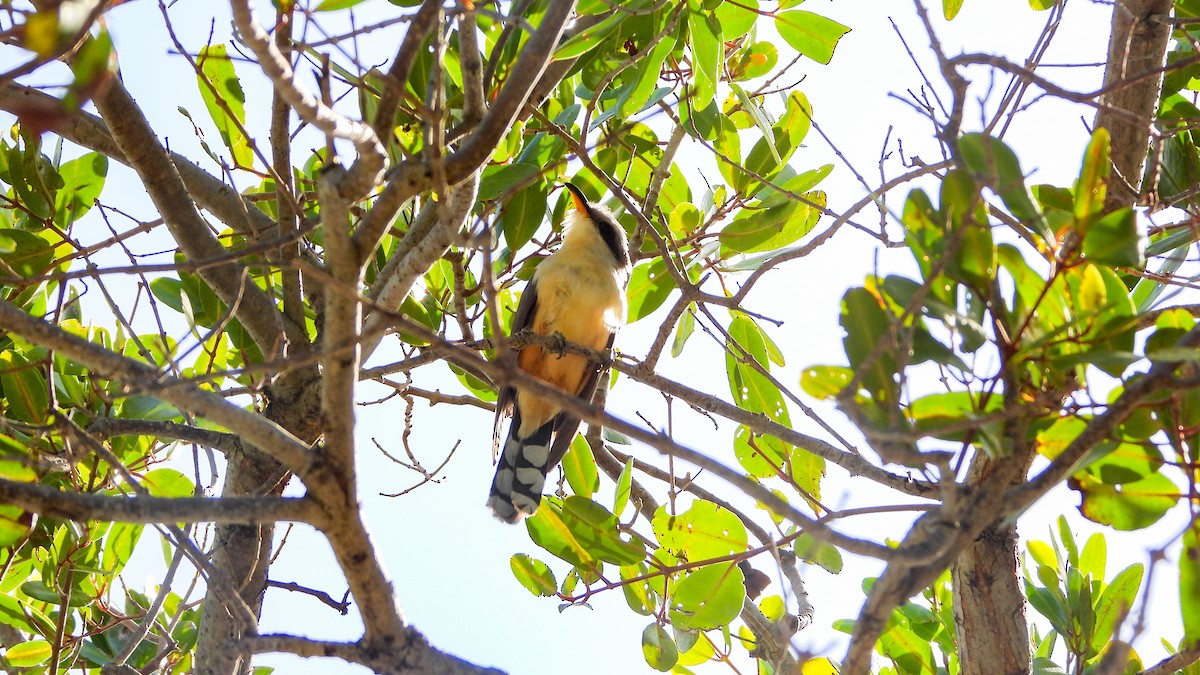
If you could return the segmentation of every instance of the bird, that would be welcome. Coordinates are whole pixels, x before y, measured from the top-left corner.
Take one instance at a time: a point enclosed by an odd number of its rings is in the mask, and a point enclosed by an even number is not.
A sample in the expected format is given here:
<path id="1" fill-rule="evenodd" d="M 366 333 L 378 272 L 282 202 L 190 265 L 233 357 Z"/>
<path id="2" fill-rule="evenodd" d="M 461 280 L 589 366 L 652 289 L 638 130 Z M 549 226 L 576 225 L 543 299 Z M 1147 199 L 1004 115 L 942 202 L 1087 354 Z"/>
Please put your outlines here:
<path id="1" fill-rule="evenodd" d="M 630 260 L 626 233 L 606 207 L 590 202 L 576 185 L 564 183 L 570 197 L 560 247 L 540 263 L 522 295 L 513 319 L 510 336 L 529 328 L 535 334 L 557 337 L 592 350 L 610 350 L 626 316 L 625 288 L 629 280 Z M 581 421 L 554 402 L 510 386 L 500 389 L 493 432 L 493 453 L 499 457 L 487 504 L 497 519 L 514 525 L 538 510 L 547 474 L 564 458 Z M 516 363 L 521 370 L 590 404 L 600 384 L 601 365 L 582 355 L 530 345 L 519 350 Z M 513 417 L 501 449 L 500 430 L 505 417 Z"/>

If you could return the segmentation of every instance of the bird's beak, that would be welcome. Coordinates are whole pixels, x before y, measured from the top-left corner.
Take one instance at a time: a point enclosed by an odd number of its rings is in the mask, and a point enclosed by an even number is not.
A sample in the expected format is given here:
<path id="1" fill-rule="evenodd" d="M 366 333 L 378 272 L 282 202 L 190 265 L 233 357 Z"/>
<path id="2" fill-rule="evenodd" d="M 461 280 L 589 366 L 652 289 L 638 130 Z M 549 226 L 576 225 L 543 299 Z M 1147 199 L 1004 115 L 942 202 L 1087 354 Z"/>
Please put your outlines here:
<path id="1" fill-rule="evenodd" d="M 583 193 L 578 187 L 573 184 L 568 182 L 565 186 L 572 198 L 576 209 L 580 212 L 586 214 L 588 211 L 587 200 Z"/>

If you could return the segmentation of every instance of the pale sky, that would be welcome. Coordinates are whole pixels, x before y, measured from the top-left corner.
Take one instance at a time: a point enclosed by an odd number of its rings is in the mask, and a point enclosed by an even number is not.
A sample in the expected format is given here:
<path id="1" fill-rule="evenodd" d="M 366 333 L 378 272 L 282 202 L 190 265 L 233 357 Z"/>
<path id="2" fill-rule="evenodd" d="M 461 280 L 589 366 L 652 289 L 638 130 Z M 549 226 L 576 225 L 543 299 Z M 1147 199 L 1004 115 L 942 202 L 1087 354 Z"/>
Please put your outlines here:
<path id="1" fill-rule="evenodd" d="M 361 501 L 406 617 L 439 648 L 469 660 L 518 673 L 575 673 L 579 675 L 652 672 L 641 655 L 640 634 L 650 619 L 629 612 L 619 590 L 594 596 L 591 609 L 574 607 L 560 613 L 555 599 L 534 598 L 511 577 L 509 556 L 522 551 L 549 562 L 560 581 L 567 568 L 531 543 L 523 529 L 495 522 L 483 505 L 491 479 L 490 416 L 478 409 L 418 405 L 412 443 L 425 465 L 436 466 L 457 441 L 462 441 L 442 481 L 395 500 L 377 496 L 411 486 L 414 476 L 379 456 L 372 439 L 397 452 L 403 403 L 397 399 L 359 409 Z M 851 26 L 828 67 L 806 62 L 794 71 L 814 108 L 815 122 L 872 186 L 880 182 L 879 158 L 888 127 L 893 126 L 885 169 L 888 179 L 900 173 L 897 140 L 907 155 L 940 161 L 928 123 L 894 97 L 922 87 L 920 75 L 907 57 L 891 18 L 936 85 L 939 74 L 908 0 L 810 0 L 802 6 Z M 789 358 L 779 380 L 793 386 L 806 365 L 845 363 L 838 320 L 841 293 L 875 270 L 912 273 L 907 251 L 882 249 L 876 241 L 847 229 L 809 258 L 769 275 L 750 300 L 750 309 L 789 319 L 783 327 L 768 331 Z M 174 109 L 182 105 L 201 123 L 206 117 L 189 64 L 170 53 L 158 9 L 151 3 L 128 3 L 107 14 L 126 82 L 162 137 L 183 154 L 203 159 L 190 123 Z M 1006 137 L 1034 181 L 1069 185 L 1077 173 L 1093 112 L 1086 108 L 1045 99 L 1021 115 Z M 1047 16 L 1018 1 L 967 0 L 955 22 L 936 21 L 942 43 L 952 54 L 962 50 L 1005 55 L 1017 63 L 1025 59 Z M 834 620 L 854 617 L 862 601 L 860 579 L 879 570 L 877 562 L 846 555 L 847 569 L 836 577 L 814 567 L 804 573 L 816 619 L 795 641 L 800 648 L 840 660 L 846 637 L 829 628 Z M 357 638 L 361 624 L 303 596 L 273 589 L 267 594 L 262 632 L 282 631 L 335 640 Z M 1095 63 L 1103 60 L 1111 8 L 1084 0 L 1071 0 L 1047 63 Z M 270 577 L 316 587 L 340 598 L 345 586 L 321 538 L 296 528 Z M 679 360 L 663 357 L 659 372 L 696 388 L 724 395 L 728 391 L 720 347 L 698 331 Z M 791 162 L 799 171 L 834 162 L 834 172 L 822 185 L 835 212 L 859 200 L 865 191 L 815 130 Z M 1180 636 L 1177 580 L 1159 573 L 1150 629 L 1135 645 L 1148 665 L 1164 655 L 1157 638 Z M 193 52 L 205 43 L 213 10 L 221 13 L 211 24 L 219 42 L 228 40 L 227 4 L 180 0 L 170 10 L 185 46 Z M 1129 563 L 1147 561 L 1147 551 L 1174 536 L 1181 528 L 1178 508 L 1165 522 L 1131 536 L 1108 531 L 1109 576 Z M 832 466 L 823 487 L 825 502 L 833 507 L 898 503 L 900 497 Z M 1021 520 L 1022 536 L 1045 539 L 1048 525 L 1062 512 L 1072 521 L 1081 542 L 1097 527 L 1078 516 L 1076 495 L 1060 488 Z M 675 425 L 682 443 L 728 458 L 733 425 L 715 431 L 706 419 L 676 405 Z M 610 395 L 610 411 L 626 419 L 665 420 L 663 402 L 654 394 L 623 380 Z M 155 215 L 128 171 L 114 164 L 102 199 L 148 220 Z M 335 662 L 266 655 L 255 662 L 283 673 L 351 673 L 365 670 Z M 263 133 L 269 91 L 247 64 L 238 64 L 253 125 Z M 901 538 L 910 517 L 872 517 L 842 524 L 860 536 Z M 1099 68 L 1047 69 L 1043 75 L 1078 92 L 1097 88 Z M 661 312 L 624 330 L 617 346 L 635 355 L 643 353 Z M 153 577 L 159 548 L 148 532 L 142 548 L 144 571 L 126 575 L 131 585 Z M 359 11 L 359 26 L 396 11 L 388 2 L 368 0 Z M 362 62 L 382 64 L 394 47 L 364 38 Z M 964 72 L 979 83 L 971 92 L 975 99 L 987 95 L 988 71 L 977 67 Z M 454 379 L 421 373 L 418 386 L 456 390 Z M 802 432 L 825 435 L 795 407 L 790 417 Z M 838 412 L 810 400 L 842 432 L 850 429 Z M 381 387 L 363 384 L 358 400 L 370 402 L 387 394 Z M 856 220 L 870 226 L 879 222 L 878 211 L 864 211 Z M 611 503 L 612 486 L 605 480 L 596 499 Z M 705 165 L 708 158 L 684 156 L 680 165 Z M 899 209 L 906 189 L 893 193 L 888 205 Z M 638 458 L 653 460 L 654 451 L 634 445 Z M 968 115 L 965 131 L 979 128 L 979 114 Z M 204 127 L 212 146 L 221 147 L 214 127 Z M 742 673 L 754 672 L 740 647 Z M 384 363 L 389 354 L 381 348 L 371 363 Z M 703 184 L 692 182 L 697 200 Z M 997 73 L 997 91 L 1007 82 Z"/>

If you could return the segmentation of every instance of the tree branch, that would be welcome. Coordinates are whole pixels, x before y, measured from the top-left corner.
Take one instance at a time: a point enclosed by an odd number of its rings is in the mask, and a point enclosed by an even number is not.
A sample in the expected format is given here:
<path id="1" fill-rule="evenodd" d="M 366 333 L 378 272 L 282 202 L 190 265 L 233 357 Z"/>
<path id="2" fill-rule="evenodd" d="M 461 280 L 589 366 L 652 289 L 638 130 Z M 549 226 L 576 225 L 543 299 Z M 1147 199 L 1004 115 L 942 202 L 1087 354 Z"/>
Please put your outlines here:
<path id="1" fill-rule="evenodd" d="M 262 210 L 245 202 L 238 191 L 210 174 L 179 153 L 171 152 L 168 156 L 175 165 L 188 192 L 195 202 L 226 225 L 242 234 L 269 231 L 275 224 Z M 102 119 L 85 111 L 78 111 L 53 130 L 61 137 L 83 147 L 100 153 L 123 164 L 130 165 L 124 154 L 113 139 Z M 0 87 L 0 109 L 16 114 L 28 108 L 60 107 L 64 104 L 58 99 L 31 88 L 9 82 L 5 87 Z"/>
<path id="2" fill-rule="evenodd" d="M 290 62 L 279 50 L 255 18 L 250 0 L 231 0 L 234 22 L 241 39 L 258 57 L 260 67 L 273 84 L 275 92 L 285 100 L 301 118 L 329 136 L 350 141 L 355 147 L 358 157 L 339 182 L 338 189 L 341 196 L 352 202 L 360 199 L 381 182 L 387 157 L 386 149 L 373 129 L 368 125 L 348 118 L 331 109 L 301 87 L 296 80 Z"/>
<path id="3" fill-rule="evenodd" d="M 231 404 L 219 395 L 196 386 L 188 381 L 166 375 L 149 365 L 127 358 L 29 315 L 6 301 L 0 300 L 0 327 L 37 344 L 53 350 L 88 367 L 96 375 L 122 383 L 127 393 L 144 391 L 179 408 L 207 418 L 229 429 L 234 429 L 242 438 L 285 464 L 302 477 L 316 470 L 309 447 L 278 425 L 252 412 Z"/>
<path id="4" fill-rule="evenodd" d="M 150 524 L 154 523 L 211 522 L 254 524 L 282 521 L 313 523 L 320 522 L 320 511 L 308 498 L 256 497 L 230 497 L 214 498 L 196 497 L 162 498 L 145 496 L 127 497 L 67 492 L 40 484 L 19 482 L 0 478 L 0 502 L 16 506 L 44 517 L 78 522 L 105 521 Z"/>
<path id="5" fill-rule="evenodd" d="M 178 171 L 158 141 L 142 111 L 119 82 L 115 82 L 95 102 L 111 132 L 114 140 L 139 176 L 183 253 L 192 260 L 201 260 L 216 257 L 229 252 L 216 239 L 195 207 Z M 222 301 L 233 311 L 264 354 L 274 352 L 285 333 L 293 344 L 304 344 L 307 340 L 301 327 L 285 322 L 271 299 L 245 276 L 245 270 L 239 264 L 200 269 L 200 274 Z"/>

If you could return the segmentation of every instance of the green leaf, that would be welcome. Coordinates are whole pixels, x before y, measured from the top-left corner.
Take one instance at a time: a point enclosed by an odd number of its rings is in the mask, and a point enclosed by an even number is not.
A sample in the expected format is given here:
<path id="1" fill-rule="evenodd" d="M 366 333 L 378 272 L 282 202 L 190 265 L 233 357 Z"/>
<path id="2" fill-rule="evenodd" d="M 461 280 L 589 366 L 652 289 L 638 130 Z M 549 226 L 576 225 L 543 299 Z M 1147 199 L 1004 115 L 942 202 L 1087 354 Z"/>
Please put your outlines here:
<path id="1" fill-rule="evenodd" d="M 677 239 L 684 239 L 699 229 L 703 221 L 703 215 L 697 207 L 689 202 L 679 203 L 668 216 L 668 228 L 673 236 Z"/>
<path id="2" fill-rule="evenodd" d="M 982 133 L 964 134 L 959 141 L 959 149 L 968 168 L 984 182 L 995 190 L 1012 214 L 1026 225 L 1045 236 L 1049 234 L 1045 219 L 1034 203 L 1025 182 L 1023 173 L 1015 153 L 1002 141 Z"/>
<path id="3" fill-rule="evenodd" d="M 724 44 L 721 25 L 713 14 L 701 10 L 695 0 L 688 0 L 688 23 L 692 56 L 692 85 L 694 89 L 691 105 L 696 109 L 704 109 L 714 100 Z"/>
<path id="4" fill-rule="evenodd" d="M 843 340 L 844 348 L 852 368 L 859 377 L 862 385 L 881 403 L 886 403 L 894 400 L 895 383 L 892 379 L 898 368 L 898 364 L 894 348 L 890 348 L 886 337 L 890 334 L 890 321 L 876 297 L 865 288 L 852 288 L 843 295 L 841 322 L 846 334 Z"/>
<path id="5" fill-rule="evenodd" d="M 754 434 L 748 426 L 740 424 L 735 432 L 734 443 L 735 456 L 748 474 L 761 478 L 774 477 L 785 475 L 785 465 L 791 449 L 790 445 L 774 437 Z"/>
<path id="6" fill-rule="evenodd" d="M 879 648 L 883 655 L 897 664 L 901 673 L 910 673 L 932 674 L 938 672 L 933 658 L 932 648 L 929 640 L 923 639 L 907 627 L 898 622 L 890 622 L 879 640 Z"/>
<path id="7" fill-rule="evenodd" d="M 313 11 L 332 11 L 346 9 L 359 4 L 364 0 L 322 0 L 318 6 Z"/>
<path id="8" fill-rule="evenodd" d="M 1098 654 L 1114 636 L 1118 620 L 1123 619 L 1133 606 L 1142 580 L 1144 569 L 1142 564 L 1138 563 L 1129 566 L 1117 574 L 1101 594 L 1095 605 L 1096 624 L 1090 648 Z"/>
<path id="9" fill-rule="evenodd" d="M 1036 587 L 1026 582 L 1026 595 L 1031 606 L 1049 621 L 1052 627 L 1061 635 L 1068 635 L 1071 631 L 1071 624 L 1068 618 L 1066 608 L 1060 600 L 1058 595 L 1045 588 Z"/>
<path id="10" fill-rule="evenodd" d="M 515 252 L 531 240 L 546 216 L 549 190 L 543 183 L 525 189 L 513 195 L 501 211 L 497 226 L 502 232 L 506 244 L 510 250 Z"/>
<path id="11" fill-rule="evenodd" d="M 621 587 L 628 605 L 635 613 L 645 616 L 650 616 L 655 612 L 658 602 L 658 594 L 654 587 L 654 583 L 662 584 L 662 578 L 649 574 L 651 568 L 643 562 L 636 565 L 620 567 L 619 572 L 622 583 Z"/>
<path id="12" fill-rule="evenodd" d="M 42 367 L 30 361 L 22 355 L 14 351 L 6 350 L 0 353 L 0 388 L 3 392 L 3 400 L 6 405 L 6 416 L 16 420 L 33 424 L 42 424 L 49 414 L 49 393 Z"/>
<path id="13" fill-rule="evenodd" d="M 670 516 L 665 506 L 660 506 L 652 520 L 652 526 L 656 539 L 664 548 L 693 562 L 744 552 L 747 548 L 747 536 L 745 527 L 735 514 L 711 502 L 697 499 L 685 513 Z"/>
<path id="14" fill-rule="evenodd" d="M 706 566 L 691 573 L 676 584 L 669 615 L 672 625 L 682 629 L 709 630 L 726 626 L 738 616 L 746 596 L 743 573 L 733 562 Z"/>
<path id="15" fill-rule="evenodd" d="M 744 163 L 745 171 L 738 171 L 731 184 L 741 195 L 759 192 L 757 175 L 772 180 L 785 168 L 784 164 L 800 146 L 811 127 L 813 110 L 806 96 L 801 91 L 793 91 L 788 96 L 784 114 L 769 130 L 764 128 L 766 120 L 761 112 L 747 96 L 744 101 L 749 104 L 751 113 L 758 111 L 756 120 L 763 132 L 746 157 Z M 764 203 L 763 207 L 777 206 L 786 202 L 791 197 L 779 194 L 774 201 Z M 794 186 L 785 186 L 791 193 L 802 192 L 802 179 Z M 769 191 L 759 196 L 766 202 Z"/>
<path id="16" fill-rule="evenodd" d="M 623 541 L 619 536 L 619 524 L 616 516 L 599 504 L 589 499 L 577 496 L 570 496 L 563 502 L 562 513 L 562 520 L 575 539 L 592 557 L 617 565 L 633 565 L 645 559 L 645 550 L 639 543 Z"/>
<path id="17" fill-rule="evenodd" d="M 89 38 L 85 39 L 70 61 L 70 66 L 73 76 L 72 81 L 62 98 L 65 110 L 72 112 L 77 111 L 103 88 L 118 71 L 117 61 L 110 33 L 102 23 L 99 30 Z M 82 25 L 78 28 L 72 28 L 66 33 L 73 41 Z M 87 14 L 83 12 L 73 12 L 77 19 L 81 19 Z"/>
<path id="18" fill-rule="evenodd" d="M 666 301 L 674 288 L 674 281 L 668 273 L 662 258 L 655 258 L 649 262 L 636 266 L 631 274 L 627 292 L 628 304 L 628 312 L 627 323 L 633 323 L 649 315 Z"/>
<path id="19" fill-rule="evenodd" d="M 647 626 L 642 635 L 642 649 L 646 662 L 653 668 L 661 672 L 670 672 L 678 661 L 679 652 L 670 634 L 656 622 Z"/>
<path id="20" fill-rule="evenodd" d="M 1080 175 L 1075 186 L 1074 214 L 1077 222 L 1084 223 L 1102 210 L 1106 192 L 1106 184 L 1110 169 L 1109 156 L 1109 135 L 1107 129 L 1100 127 L 1094 131 L 1085 153 Z"/>
<path id="21" fill-rule="evenodd" d="M 142 477 L 142 484 L 153 497 L 192 497 L 195 492 L 194 484 L 186 475 L 174 469 L 162 467 L 151 471 Z"/>
<path id="22" fill-rule="evenodd" d="M 965 170 L 955 169 L 948 172 L 942 183 L 941 199 L 943 216 L 952 231 L 946 236 L 950 239 L 958 238 L 957 247 L 954 251 L 946 271 L 948 275 L 976 289 L 987 289 L 996 272 L 997 254 L 983 201 L 980 196 L 979 187 Z"/>
<path id="23" fill-rule="evenodd" d="M 1146 478 L 1159 470 L 1163 463 L 1163 459 L 1156 447 L 1132 443 L 1119 443 L 1111 441 L 1105 441 L 1100 444 L 1085 458 L 1084 471 L 1107 485 L 1119 485 L 1136 482 Z"/>
<path id="24" fill-rule="evenodd" d="M 715 10 L 716 19 L 722 27 L 725 41 L 731 41 L 751 31 L 758 18 L 759 0 L 737 0 L 737 2 L 722 2 Z"/>
<path id="25" fill-rule="evenodd" d="M 656 90 L 663 65 L 675 46 L 674 40 L 668 37 L 658 41 L 651 52 L 640 59 L 633 69 L 629 83 L 623 88 L 617 104 L 621 115 L 628 117 L 641 111 L 650 103 L 652 95 Z"/>
<path id="26" fill-rule="evenodd" d="M 829 64 L 837 44 L 844 35 L 849 32 L 850 28 L 824 16 L 803 10 L 792 10 L 776 13 L 775 26 L 781 37 L 793 48 L 805 56 L 823 64 Z"/>
<path id="27" fill-rule="evenodd" d="M 672 358 L 678 358 L 681 354 L 688 339 L 694 331 L 696 322 L 693 302 L 689 304 L 681 315 L 677 325 L 671 349 L 671 354 Z"/>
<path id="28" fill-rule="evenodd" d="M 1193 649 L 1200 648 L 1200 603 L 1194 602 L 1200 595 L 1200 522 L 1193 521 L 1189 527 L 1183 534 L 1179 566 L 1179 587 L 1184 635 L 1183 643 Z"/>
<path id="29" fill-rule="evenodd" d="M 944 18 L 948 21 L 953 20 L 960 11 L 963 4 L 963 0 L 942 0 Z"/>
<path id="30" fill-rule="evenodd" d="M 88 212 L 100 195 L 105 182 L 109 162 L 105 155 L 98 153 L 89 153 L 76 159 L 64 163 L 57 169 L 65 184 L 55 195 L 55 222 L 59 227 L 66 228 Z"/>
<path id="31" fill-rule="evenodd" d="M 52 655 L 53 651 L 51 644 L 45 640 L 38 639 L 17 644 L 7 649 L 4 654 L 4 658 L 9 665 L 16 667 L 30 667 L 37 666 L 48 661 Z"/>
<path id="32" fill-rule="evenodd" d="M 1160 473 L 1155 473 L 1142 480 L 1118 485 L 1108 485 L 1086 474 L 1076 474 L 1071 486 L 1083 493 L 1083 502 L 1080 507 L 1082 514 L 1089 519 L 1099 523 L 1110 525 L 1116 529 L 1130 531 L 1144 528 L 1156 522 L 1180 500 L 1180 491 L 1168 477 Z"/>
<path id="33" fill-rule="evenodd" d="M 626 16 L 623 12 L 614 12 L 612 15 L 598 23 L 577 33 L 565 42 L 555 51 L 554 60 L 574 59 L 587 53 L 596 47 L 616 29 L 625 20 Z"/>
<path id="34" fill-rule="evenodd" d="M 814 366 L 806 369 L 801 374 L 800 385 L 803 391 L 816 398 L 826 400 L 834 398 L 852 381 L 854 374 L 852 369 L 841 366 Z"/>
<path id="35" fill-rule="evenodd" d="M 1088 224 L 1084 231 L 1082 246 L 1083 254 L 1091 261 L 1095 263 L 1116 266 L 1140 267 L 1143 262 L 1143 241 L 1137 230 L 1135 213 L 1132 208 L 1126 207 L 1114 211 Z"/>
<path id="36" fill-rule="evenodd" d="M 47 271 L 52 264 L 56 256 L 54 248 L 44 239 L 31 232 L 15 229 L 0 229 L 0 233 L 7 241 L 9 252 L 0 252 L 0 259 L 10 268 L 21 276 L 26 277 L 37 275 Z"/>
<path id="37" fill-rule="evenodd" d="M 1028 541 L 1026 545 L 1031 555 L 1039 565 L 1053 568 L 1057 568 L 1059 564 L 1055 551 L 1048 543 L 1038 540 Z"/>
<path id="38" fill-rule="evenodd" d="M 255 160 L 249 140 L 242 131 L 245 126 L 245 96 L 231 60 L 224 45 L 214 45 L 202 48 L 197 60 L 202 73 L 198 78 L 200 92 L 210 116 L 217 127 L 223 142 L 230 151 L 237 167 L 251 168 Z"/>
<path id="39" fill-rule="evenodd" d="M 1060 515 L 1056 522 L 1059 530 L 1060 539 L 1066 551 L 1066 559 L 1069 567 L 1078 567 L 1078 549 L 1069 524 L 1065 516 Z"/>
<path id="40" fill-rule="evenodd" d="M 730 68 L 732 77 L 740 82 L 765 76 L 774 70 L 778 63 L 779 56 L 777 47 L 770 42 L 760 41 L 748 45 L 740 54 L 739 61 Z"/>
<path id="41" fill-rule="evenodd" d="M 730 342 L 726 345 L 726 370 L 731 394 L 736 405 L 751 412 L 762 413 L 778 423 L 790 426 L 790 418 L 786 402 L 779 388 L 759 369 L 768 370 L 772 359 L 772 346 L 768 337 L 751 318 L 743 314 L 737 314 L 730 324 L 729 333 Z"/>
<path id="42" fill-rule="evenodd" d="M 599 479 L 597 466 L 591 449 L 584 436 L 576 433 L 562 462 L 563 471 L 574 494 L 590 499 L 599 487 Z"/>
<path id="43" fill-rule="evenodd" d="M 30 517 L 19 507 L 0 503 L 0 547 L 8 547 L 22 540 L 29 534 L 30 526 Z"/>
<path id="44" fill-rule="evenodd" d="M 544 562 L 531 557 L 526 554 L 514 554 L 510 560 L 510 566 L 514 575 L 520 584 L 536 596 L 543 597 L 549 597 L 555 594 L 557 587 L 557 583 L 552 572 Z"/>
<path id="45" fill-rule="evenodd" d="M 489 201 L 506 196 L 541 172 L 542 168 L 533 164 L 518 162 L 512 164 L 487 166 L 484 170 L 479 183 L 478 197 L 479 201 Z"/>
<path id="46" fill-rule="evenodd" d="M 843 568 L 844 563 L 840 552 L 835 546 L 818 540 L 808 533 L 802 533 L 794 543 L 795 553 L 798 557 L 808 563 L 818 565 L 831 574 L 840 574 Z"/>
<path id="47" fill-rule="evenodd" d="M 748 96 L 743 88 L 735 83 L 731 83 L 730 88 L 745 111 L 750 115 L 763 137 L 760 141 L 773 156 L 776 166 L 782 165 L 785 160 L 781 155 L 773 140 L 774 133 L 764 111 Z M 756 143 L 755 149 L 759 148 Z"/>
<path id="48" fill-rule="evenodd" d="M 764 209 L 747 208 L 741 209 L 732 222 L 720 232 L 723 259 L 739 253 L 753 253 L 777 250 L 790 245 L 811 231 L 818 222 L 826 203 L 826 194 L 820 190 L 803 195 L 806 201 L 791 200 L 779 205 Z"/>
<path id="49" fill-rule="evenodd" d="M 1100 580 L 1105 579 L 1107 557 L 1106 540 L 1102 533 L 1097 532 L 1091 535 L 1080 553 L 1079 570 L 1093 579 Z"/>
<path id="50" fill-rule="evenodd" d="M 536 513 L 525 521 L 528 534 L 534 543 L 559 558 L 581 569 L 590 570 L 598 568 L 598 561 L 579 541 L 563 521 L 561 500 L 553 497 L 543 497 L 541 506 Z"/>
<path id="51" fill-rule="evenodd" d="M 27 633 L 32 633 L 36 630 L 35 625 L 26 618 L 25 609 L 20 601 L 10 595 L 0 594 L 0 624 L 4 624 L 10 626 Z"/>
<path id="52" fill-rule="evenodd" d="M 104 544 L 101 561 L 101 567 L 111 574 L 115 575 L 121 572 L 133 554 L 144 528 L 142 524 L 120 523 L 113 523 L 104 537 Z"/>
<path id="53" fill-rule="evenodd" d="M 615 516 L 619 518 L 623 513 L 629 502 L 631 493 L 633 460 L 631 456 L 625 463 L 616 483 L 616 487 L 613 512 Z"/>

